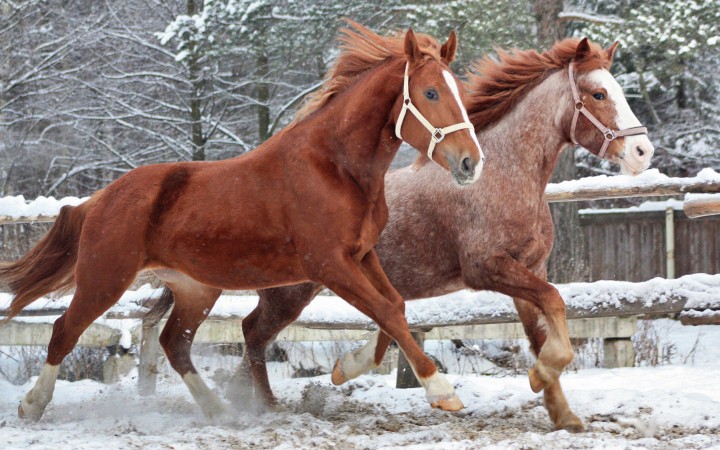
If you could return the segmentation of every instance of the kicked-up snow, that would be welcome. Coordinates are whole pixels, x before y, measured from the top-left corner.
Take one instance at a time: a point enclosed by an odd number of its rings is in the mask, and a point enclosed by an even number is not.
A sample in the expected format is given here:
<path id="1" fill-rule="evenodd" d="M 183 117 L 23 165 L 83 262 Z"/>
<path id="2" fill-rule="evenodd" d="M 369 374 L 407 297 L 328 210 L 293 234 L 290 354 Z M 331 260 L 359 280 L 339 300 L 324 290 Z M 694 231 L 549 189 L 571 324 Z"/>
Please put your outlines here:
<path id="1" fill-rule="evenodd" d="M 587 432 L 576 434 L 552 430 L 540 394 L 532 393 L 526 376 L 449 375 L 466 407 L 457 414 L 430 409 L 420 389 L 395 389 L 393 375 L 364 375 L 340 387 L 332 386 L 328 375 L 301 379 L 280 378 L 271 369 L 273 389 L 286 410 L 257 414 L 250 403 L 241 408 L 232 424 L 215 424 L 204 418 L 177 374 L 162 375 L 155 396 L 141 397 L 137 392 L 135 371 L 112 386 L 90 381 L 58 382 L 54 399 L 40 422 L 32 423 L 16 418 L 17 402 L 32 385 L 16 386 L 0 380 L 0 448 L 74 449 L 78 448 L 269 449 L 499 449 L 695 449 L 720 447 L 720 352 L 720 327 L 682 327 L 676 322 L 665 321 L 666 338 L 673 340 L 677 353 L 670 366 L 611 369 L 590 369 L 565 373 L 561 379 L 571 407 L 585 421 Z M 226 379 L 202 362 L 203 377 L 222 394 Z"/>

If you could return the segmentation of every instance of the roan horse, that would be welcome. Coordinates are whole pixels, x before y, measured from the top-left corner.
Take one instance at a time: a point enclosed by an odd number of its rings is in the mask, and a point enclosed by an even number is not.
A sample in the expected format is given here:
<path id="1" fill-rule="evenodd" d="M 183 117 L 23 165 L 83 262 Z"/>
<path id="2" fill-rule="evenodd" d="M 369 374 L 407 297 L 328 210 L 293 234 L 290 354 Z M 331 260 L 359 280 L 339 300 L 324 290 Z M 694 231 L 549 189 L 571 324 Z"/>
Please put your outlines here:
<path id="1" fill-rule="evenodd" d="M 565 305 L 557 290 L 546 281 L 545 263 L 553 242 L 553 224 L 544 192 L 561 151 L 572 141 L 619 164 L 624 173 L 638 174 L 647 168 L 654 149 L 626 101 L 620 86 L 608 71 L 617 43 L 606 50 L 587 40 L 566 39 L 542 54 L 532 51 L 501 52 L 499 64 L 486 57 L 476 66 L 477 75 L 471 75 L 468 111 L 489 158 L 481 180 L 470 188 L 459 189 L 443 177 L 443 173 L 422 157 L 412 166 L 394 172 L 385 177 L 390 218 L 376 249 L 388 277 L 404 298 L 409 300 L 446 294 L 465 288 L 496 291 L 512 296 L 538 362 L 528 372 L 533 391 L 544 390 L 545 405 L 556 429 L 583 430 L 583 423 L 569 408 L 558 378 L 574 357 L 566 328 Z M 265 346 L 302 311 L 320 289 L 318 284 L 259 290 L 259 306 L 242 322 L 247 347 L 244 363 L 229 390 L 239 390 L 250 366 L 256 395 L 272 406 L 276 401 L 268 383 L 264 355 Z M 392 338 L 381 331 L 364 346 L 338 359 L 331 380 L 338 385 L 378 366 Z"/>
<path id="2" fill-rule="evenodd" d="M 372 319 L 400 345 L 437 406 L 448 409 L 462 408 L 451 386 L 413 340 L 404 317 L 404 301 L 391 286 L 373 249 L 389 217 L 384 196 L 384 176 L 401 142 L 400 132 L 407 143 L 424 151 L 463 185 L 479 179 L 482 154 L 463 104 L 463 91 L 448 68 L 457 46 L 454 32 L 442 47 L 432 38 L 409 31 L 402 37 L 383 38 L 352 21 L 341 38 L 342 50 L 323 88 L 303 111 L 303 117 L 250 153 L 226 161 L 161 164 L 134 169 L 77 207 L 64 207 L 49 234 L 17 262 L 0 267 L 0 279 L 9 284 L 15 296 L 6 314 L 8 320 L 41 295 L 76 285 L 72 301 L 66 312 L 55 322 L 44 369 L 19 406 L 19 415 L 38 420 L 52 397 L 59 364 L 72 349 L 83 331 L 118 300 L 141 270 L 152 270 L 166 283 L 165 298 L 174 298 L 175 307 L 160 338 L 169 359 L 208 418 L 232 418 L 230 409 L 206 386 L 188 357 L 193 336 L 223 289 L 257 289 L 312 281 L 326 285 Z M 449 125 L 436 129 L 428 124 Z"/>

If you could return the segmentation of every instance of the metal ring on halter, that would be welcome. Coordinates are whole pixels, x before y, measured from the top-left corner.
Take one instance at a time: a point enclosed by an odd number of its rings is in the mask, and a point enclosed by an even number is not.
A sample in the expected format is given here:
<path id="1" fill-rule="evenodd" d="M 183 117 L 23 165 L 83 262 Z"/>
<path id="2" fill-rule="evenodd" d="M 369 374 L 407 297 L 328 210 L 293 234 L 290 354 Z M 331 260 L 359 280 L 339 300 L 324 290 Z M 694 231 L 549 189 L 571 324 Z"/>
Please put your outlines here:
<path id="1" fill-rule="evenodd" d="M 432 136 L 435 142 L 438 143 L 442 141 L 444 139 L 445 135 L 445 134 L 442 129 L 438 128 L 436 128 Z"/>

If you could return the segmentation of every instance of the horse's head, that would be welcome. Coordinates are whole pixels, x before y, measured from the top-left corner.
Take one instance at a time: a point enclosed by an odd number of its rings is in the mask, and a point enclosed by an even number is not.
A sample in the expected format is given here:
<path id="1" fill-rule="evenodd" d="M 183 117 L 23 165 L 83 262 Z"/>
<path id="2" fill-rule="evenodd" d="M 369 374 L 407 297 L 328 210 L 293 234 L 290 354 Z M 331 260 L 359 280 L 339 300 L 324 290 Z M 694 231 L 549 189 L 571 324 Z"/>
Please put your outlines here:
<path id="1" fill-rule="evenodd" d="M 449 63 L 453 60 L 457 46 L 455 32 L 451 33 L 447 42 L 441 47 L 438 58 L 422 53 L 413 30 L 408 30 L 404 39 L 404 49 L 406 58 L 403 96 L 399 97 L 393 113 L 396 118 L 396 135 L 444 168 L 450 171 L 458 184 L 464 185 L 477 181 L 482 170 L 484 157 L 472 125 L 469 120 L 463 101 L 465 93 L 463 84 L 459 82 L 449 67 Z"/>
<path id="2" fill-rule="evenodd" d="M 647 169 L 654 151 L 654 147 L 648 138 L 647 133 L 628 105 L 620 85 L 606 68 L 596 68 L 583 71 L 582 66 L 597 67 L 597 58 L 605 59 L 607 68 L 611 64 L 617 42 L 599 54 L 597 49 L 592 49 L 586 37 L 578 43 L 573 60 L 568 67 L 568 75 L 575 109 L 570 132 L 571 140 L 599 156 L 618 163 L 624 174 L 636 175 Z"/>

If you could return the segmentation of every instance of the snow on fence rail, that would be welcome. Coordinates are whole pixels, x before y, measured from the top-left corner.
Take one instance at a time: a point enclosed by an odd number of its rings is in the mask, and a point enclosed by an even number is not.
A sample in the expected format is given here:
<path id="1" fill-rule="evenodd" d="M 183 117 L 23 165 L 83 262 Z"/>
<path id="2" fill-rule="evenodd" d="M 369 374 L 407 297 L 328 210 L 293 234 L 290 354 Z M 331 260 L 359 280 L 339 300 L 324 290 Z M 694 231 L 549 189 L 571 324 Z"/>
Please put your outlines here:
<path id="1" fill-rule="evenodd" d="M 707 315 L 720 310 L 720 275 L 692 274 L 676 279 L 657 278 L 644 282 L 602 281 L 556 285 L 566 303 L 568 318 L 575 319 L 652 314 L 664 314 L 677 313 L 687 310 L 700 311 Z M 418 330 L 439 327 L 508 323 L 519 321 L 511 298 L 495 292 L 465 290 L 443 296 L 408 302 L 406 315 L 410 328 Z M 294 325 L 310 329 L 339 330 L 368 330 L 377 329 L 374 322 L 338 297 L 328 295 L 317 297 L 303 312 Z M 126 292 L 118 303 L 109 310 L 104 317 L 109 320 L 142 319 L 146 311 L 145 304 L 160 295 L 161 290 L 145 285 L 137 290 Z M 254 309 L 257 303 L 257 295 L 235 295 L 230 293 L 222 295 L 209 315 L 208 320 L 241 320 Z M 43 298 L 30 305 L 18 317 L 29 319 L 34 316 L 55 316 L 64 312 L 72 298 L 68 295 L 55 299 Z M 0 317 L 10 302 L 11 294 L 0 294 Z"/>
<path id="2" fill-rule="evenodd" d="M 547 185 L 546 198 L 551 202 L 558 202 L 592 200 L 615 198 L 678 195 L 691 193 L 696 194 L 720 194 L 720 174 L 711 169 L 707 168 L 700 171 L 695 177 L 685 178 L 668 177 L 654 168 L 634 177 L 622 175 L 614 176 L 596 176 Z M 58 200 L 52 198 L 40 197 L 28 203 L 23 196 L 0 198 L 0 224 L 36 222 L 53 222 L 61 207 L 67 204 L 75 206 L 88 198 L 69 197 Z"/>
<path id="3" fill-rule="evenodd" d="M 633 365 L 634 354 L 630 340 L 636 329 L 634 316 L 680 313 L 683 324 L 720 324 L 720 275 L 694 274 L 671 280 L 657 278 L 643 283 L 608 281 L 557 285 L 566 303 L 570 336 L 584 338 L 594 337 L 611 338 L 604 343 L 606 367 Z M 515 339 L 524 337 L 511 299 L 498 293 L 488 292 L 462 291 L 445 296 L 408 302 L 406 314 L 411 329 L 420 333 L 421 340 L 494 338 Z M 151 394 L 155 389 L 159 349 L 158 339 L 159 327 L 144 327 L 142 321 L 147 302 L 159 296 L 161 290 L 145 286 L 135 291 L 128 291 L 115 306 L 83 335 L 79 344 L 98 347 L 116 345 L 128 348 L 134 343 L 140 345 L 139 389 L 142 394 Z M 377 328 L 373 322 L 341 299 L 331 296 L 320 296 L 308 306 L 297 321 L 277 338 L 288 341 L 367 340 L 369 331 Z M 15 319 L 0 327 L 0 345 L 47 345 L 52 329 L 50 323 L 68 307 L 71 297 L 65 296 L 58 299 L 41 299 L 32 304 Z M 207 320 L 199 329 L 195 339 L 197 343 L 235 343 L 243 341 L 240 322 L 257 304 L 257 296 L 227 294 L 221 296 Z M 10 305 L 11 294 L 0 294 L 0 314 Z M 406 371 L 398 370 L 398 384 L 407 386 Z M 511 327 L 499 325 L 511 323 Z"/>

